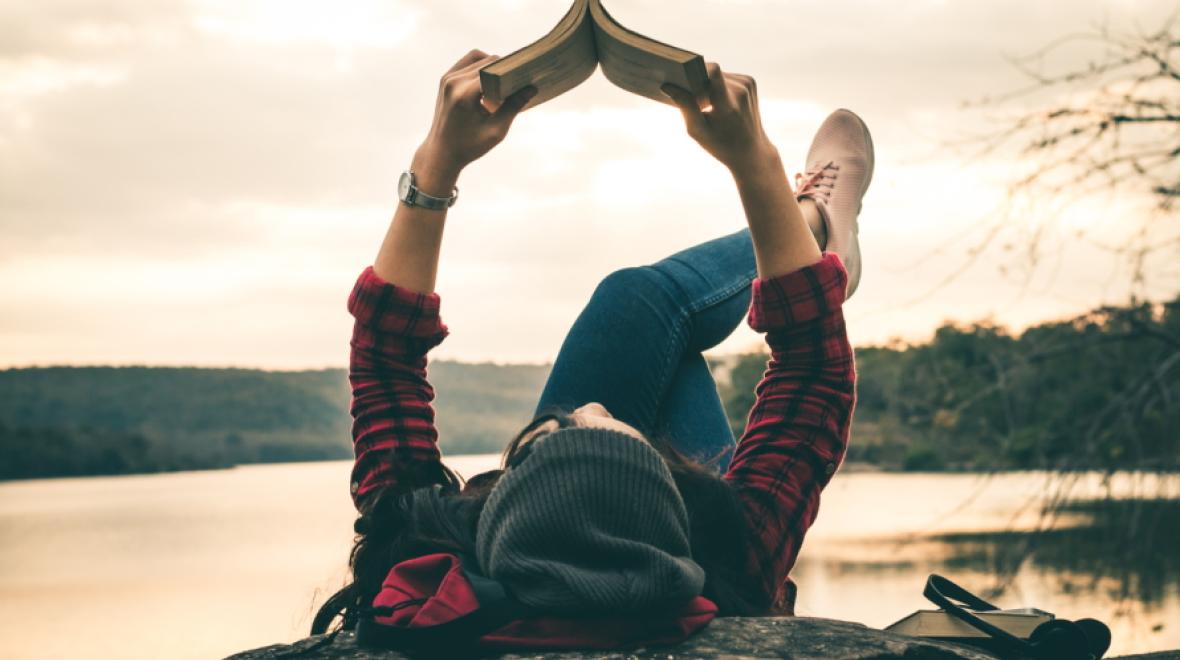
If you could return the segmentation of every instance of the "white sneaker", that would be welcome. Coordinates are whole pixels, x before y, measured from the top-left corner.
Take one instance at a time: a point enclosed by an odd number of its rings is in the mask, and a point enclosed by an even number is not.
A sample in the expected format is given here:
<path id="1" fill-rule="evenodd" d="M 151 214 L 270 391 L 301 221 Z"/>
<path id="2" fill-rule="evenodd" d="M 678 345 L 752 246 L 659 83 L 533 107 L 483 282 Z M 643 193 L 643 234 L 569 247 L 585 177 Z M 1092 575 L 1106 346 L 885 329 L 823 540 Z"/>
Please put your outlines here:
<path id="1" fill-rule="evenodd" d="M 862 270 L 858 234 L 858 215 L 861 209 L 862 199 L 870 184 L 874 166 L 874 149 L 869 130 L 861 118 L 849 110 L 841 109 L 829 115 L 817 132 L 807 156 L 806 173 L 796 175 L 796 196 L 798 200 L 810 199 L 814 201 L 827 230 L 827 244 L 823 248 L 840 256 L 849 274 L 849 279 L 846 297 L 850 297 L 857 288 Z"/>

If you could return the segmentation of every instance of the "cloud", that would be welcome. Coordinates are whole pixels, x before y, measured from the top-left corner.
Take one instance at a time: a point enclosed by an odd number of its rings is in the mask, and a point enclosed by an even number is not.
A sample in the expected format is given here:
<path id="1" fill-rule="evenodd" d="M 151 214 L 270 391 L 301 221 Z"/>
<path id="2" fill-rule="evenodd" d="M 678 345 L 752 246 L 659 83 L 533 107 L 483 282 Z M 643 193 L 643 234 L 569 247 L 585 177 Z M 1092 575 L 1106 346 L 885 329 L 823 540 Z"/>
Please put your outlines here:
<path id="1" fill-rule="evenodd" d="M 297 2 L 274 0 L 143 0 L 10 2 L 0 5 L 0 338 L 0 363 L 120 360 L 297 366 L 327 364 L 341 357 L 341 302 L 356 272 L 371 259 L 394 207 L 394 183 L 428 129 L 439 75 L 472 46 L 505 55 L 549 31 L 564 9 L 542 0 Z M 995 306 L 1021 287 L 998 282 L 992 255 L 950 293 L 904 310 L 912 289 L 955 270 L 963 250 L 939 252 L 914 271 L 915 258 L 971 231 L 999 196 L 1007 161 L 966 162 L 940 145 L 942 136 L 979 126 L 979 117 L 961 113 L 959 102 L 1020 83 L 1003 55 L 1027 52 L 1049 37 L 1099 21 L 1112 5 L 1101 2 L 884 3 L 848 0 L 824 3 L 606 0 L 611 12 L 625 25 L 757 77 L 767 130 L 792 170 L 800 168 L 812 132 L 831 107 L 852 106 L 873 126 L 880 162 L 864 225 L 866 280 L 855 309 L 896 308 L 853 329 L 866 341 L 925 332 L 943 315 L 972 318 L 997 310 L 1012 321 L 1088 306 L 1104 294 L 1100 283 L 1070 289 L 1065 302 Z M 460 203 L 449 219 L 439 284 L 455 334 L 439 354 L 477 359 L 548 359 L 599 277 L 616 268 L 645 262 L 742 226 L 740 205 L 727 172 L 687 138 L 677 111 L 625 94 L 600 77 L 519 119 L 508 141 L 464 173 Z M 200 306 L 200 329 L 172 320 L 157 338 L 126 332 L 127 319 L 181 319 Z M 1170 9 L 1171 3 L 1128 0 L 1114 8 L 1147 24 Z M 301 323 L 297 341 L 266 341 L 283 320 Z M 1065 225 L 1096 223 L 1094 211 L 1082 211 Z M 531 309 L 527 328 L 504 310 Z M 1092 282 L 1072 261 L 1059 271 Z M 70 317 L 88 318 L 85 328 L 62 329 Z M 203 341 L 213 327 L 221 340 Z"/>
<path id="2" fill-rule="evenodd" d="M 343 49 L 394 49 L 414 31 L 421 11 L 402 2 L 387 0 L 357 0 L 344 4 L 332 2 L 300 0 L 256 0 L 246 3 L 229 0 L 200 0 L 193 4 L 195 25 L 199 31 L 218 37 L 227 37 L 234 40 L 267 45 L 324 44 Z"/>
<path id="3" fill-rule="evenodd" d="M 10 99 L 34 96 L 53 92 L 80 85 L 105 87 L 125 81 L 126 72 L 114 67 L 92 66 L 66 63 L 42 58 L 31 58 L 18 63 L 10 62 L 0 62 L 0 99 Z"/>

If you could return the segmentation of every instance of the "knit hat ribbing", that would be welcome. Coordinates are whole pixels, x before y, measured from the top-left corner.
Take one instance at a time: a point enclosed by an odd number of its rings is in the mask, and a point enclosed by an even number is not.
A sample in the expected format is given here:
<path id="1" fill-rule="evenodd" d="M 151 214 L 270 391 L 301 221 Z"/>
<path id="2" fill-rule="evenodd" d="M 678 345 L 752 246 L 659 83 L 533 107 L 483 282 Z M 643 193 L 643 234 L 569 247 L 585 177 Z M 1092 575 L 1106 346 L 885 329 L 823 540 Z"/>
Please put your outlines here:
<path id="1" fill-rule="evenodd" d="M 521 602 L 555 612 L 631 611 L 685 602 L 702 593 L 705 572 L 691 558 L 687 510 L 666 464 L 653 446 L 622 432 L 592 428 L 560 429 L 534 440 L 527 458 L 501 476 L 485 503 L 477 525 L 476 553 L 481 572 L 505 585 Z"/>

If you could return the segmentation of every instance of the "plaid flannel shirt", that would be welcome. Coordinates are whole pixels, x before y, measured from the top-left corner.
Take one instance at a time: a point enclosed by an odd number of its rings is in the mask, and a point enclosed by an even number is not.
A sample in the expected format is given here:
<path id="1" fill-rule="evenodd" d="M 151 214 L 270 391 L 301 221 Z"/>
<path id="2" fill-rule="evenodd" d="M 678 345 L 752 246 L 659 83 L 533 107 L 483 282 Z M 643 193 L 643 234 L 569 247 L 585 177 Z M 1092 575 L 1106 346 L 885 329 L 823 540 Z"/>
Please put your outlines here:
<path id="1" fill-rule="evenodd" d="M 795 588 L 788 575 L 797 558 L 805 533 L 817 516 L 820 494 L 845 456 L 854 404 L 855 367 L 842 313 L 847 274 L 837 255 L 826 253 L 820 262 L 788 274 L 754 281 L 748 325 L 765 335 L 771 354 L 766 371 L 756 388 L 756 401 L 725 478 L 735 487 L 746 512 L 749 530 L 747 566 L 751 575 L 758 576 L 777 613 L 793 613 Z M 356 320 L 351 345 L 350 375 L 355 459 L 351 481 L 351 493 L 358 508 L 371 493 L 386 488 L 411 489 L 441 482 L 442 474 L 432 402 L 435 393 L 427 380 L 427 353 L 449 334 L 439 315 L 439 294 L 419 294 L 380 279 L 370 267 L 360 275 L 347 304 Z"/>

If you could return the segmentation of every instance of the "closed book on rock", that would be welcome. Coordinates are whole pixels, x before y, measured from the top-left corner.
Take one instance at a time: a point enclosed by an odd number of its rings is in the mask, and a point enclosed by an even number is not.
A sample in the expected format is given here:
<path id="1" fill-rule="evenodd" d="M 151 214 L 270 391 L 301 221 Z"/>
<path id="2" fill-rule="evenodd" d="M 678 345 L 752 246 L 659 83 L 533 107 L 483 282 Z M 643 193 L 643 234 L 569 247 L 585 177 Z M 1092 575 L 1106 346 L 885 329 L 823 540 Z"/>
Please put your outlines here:
<path id="1" fill-rule="evenodd" d="M 1110 631 L 1106 625 L 1093 619 L 1068 620 L 1056 618 L 1053 614 L 1035 608 L 1013 609 L 1000 609 L 942 576 L 931 573 L 922 594 L 941 609 L 935 610 L 920 610 L 885 628 L 889 632 L 915 637 L 967 644 L 987 649 L 1003 657 L 1026 657 L 1041 660 L 1096 660 L 1102 658 L 1110 644 Z"/>
<path id="2" fill-rule="evenodd" d="M 975 639 L 986 639 L 990 635 L 943 610 L 919 610 L 886 627 L 886 631 L 910 636 L 969 641 Z M 1054 618 L 1050 613 L 1031 608 L 1011 610 L 973 611 L 974 616 L 1018 638 L 1027 639 L 1038 626 Z"/>

